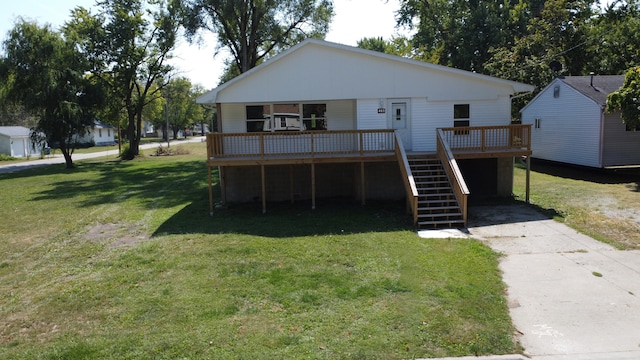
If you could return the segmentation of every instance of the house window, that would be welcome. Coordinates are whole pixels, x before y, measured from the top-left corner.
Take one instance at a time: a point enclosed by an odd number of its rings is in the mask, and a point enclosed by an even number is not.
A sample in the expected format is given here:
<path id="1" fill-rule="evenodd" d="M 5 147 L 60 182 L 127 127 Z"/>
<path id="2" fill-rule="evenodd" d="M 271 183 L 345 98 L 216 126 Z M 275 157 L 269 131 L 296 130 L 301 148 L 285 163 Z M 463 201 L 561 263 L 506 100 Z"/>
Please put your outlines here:
<path id="1" fill-rule="evenodd" d="M 553 95 L 554 98 L 559 98 L 560 92 L 560 86 L 556 85 L 554 88 Z"/>
<path id="2" fill-rule="evenodd" d="M 639 131 L 640 131 L 640 125 L 634 125 L 626 123 L 625 122 L 625 127 L 626 131 L 632 132 Z"/>
<path id="3" fill-rule="evenodd" d="M 251 106 L 246 106 L 246 122 L 247 132 L 260 132 L 264 131 L 265 119 L 268 118 L 268 114 L 265 114 L 264 111 L 265 105 L 253 105 Z"/>
<path id="4" fill-rule="evenodd" d="M 326 104 L 303 104 L 303 119 L 304 129 L 307 130 L 312 131 L 327 130 Z"/>
<path id="5" fill-rule="evenodd" d="M 103 130 L 99 129 L 98 134 L 98 135 L 101 139 L 102 135 L 102 131 Z"/>
<path id="6" fill-rule="evenodd" d="M 534 127 L 537 129 L 541 128 L 540 127 L 541 120 L 540 118 L 536 118 L 534 121 Z"/>
<path id="7" fill-rule="evenodd" d="M 454 107 L 454 124 L 453 122 L 454 127 L 470 127 L 470 108 L 469 104 L 455 104 Z M 457 130 L 453 133 L 456 135 L 462 135 L 467 134 L 470 132 L 467 130 Z"/>
<path id="8" fill-rule="evenodd" d="M 110 137 L 111 136 L 110 129 L 107 129 L 107 137 Z"/>

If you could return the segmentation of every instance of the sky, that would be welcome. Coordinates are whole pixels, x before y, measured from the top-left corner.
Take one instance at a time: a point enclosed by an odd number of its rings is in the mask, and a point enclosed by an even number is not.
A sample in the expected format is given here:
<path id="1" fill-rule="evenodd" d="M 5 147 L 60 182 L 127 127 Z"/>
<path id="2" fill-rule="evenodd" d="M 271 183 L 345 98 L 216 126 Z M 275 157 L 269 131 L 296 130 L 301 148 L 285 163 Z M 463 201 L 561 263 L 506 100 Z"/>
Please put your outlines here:
<path id="1" fill-rule="evenodd" d="M 355 46 L 358 40 L 367 37 L 382 37 L 389 40 L 397 32 L 395 28 L 395 13 L 399 8 L 399 0 L 334 0 L 334 11 L 335 15 L 331 24 L 330 30 L 325 39 L 333 42 Z M 208 34 L 204 39 L 204 45 L 190 45 L 184 38 L 173 53 L 174 57 L 172 63 L 178 70 L 180 75 L 189 78 L 193 84 L 199 84 L 208 89 L 215 88 L 223 71 L 223 60 L 229 54 L 222 51 L 214 58 L 216 40 L 214 35 Z M 21 16 L 26 19 L 36 21 L 43 26 L 46 22 L 56 29 L 69 20 L 70 12 L 74 7 L 79 6 L 90 8 L 95 4 L 95 0 L 8 0 L 3 3 L 0 18 L 0 40 L 4 41 L 7 33 L 13 26 L 15 19 Z"/>

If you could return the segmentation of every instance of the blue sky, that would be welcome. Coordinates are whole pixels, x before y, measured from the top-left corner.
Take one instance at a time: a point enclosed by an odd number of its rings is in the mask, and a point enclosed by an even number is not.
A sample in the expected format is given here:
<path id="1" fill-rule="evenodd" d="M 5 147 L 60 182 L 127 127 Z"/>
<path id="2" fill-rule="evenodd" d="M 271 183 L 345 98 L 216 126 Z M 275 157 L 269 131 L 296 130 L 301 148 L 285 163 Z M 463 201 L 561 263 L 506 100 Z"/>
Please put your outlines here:
<path id="1" fill-rule="evenodd" d="M 327 40 L 348 45 L 355 45 L 358 40 L 365 37 L 376 37 L 381 36 L 386 39 L 396 33 L 395 27 L 394 13 L 399 7 L 399 0 L 334 0 L 334 8 L 335 14 Z M 4 40 L 8 31 L 13 27 L 14 21 L 19 16 L 36 21 L 40 24 L 50 23 L 56 29 L 69 19 L 70 12 L 75 6 L 92 7 L 96 0 L 7 0 L 2 4 L 2 12 L 0 16 L 0 39 Z M 174 65 L 179 68 L 182 75 L 190 78 L 193 83 L 198 83 L 207 88 L 215 87 L 222 72 L 222 60 L 227 56 L 223 51 L 214 60 L 215 37 L 209 35 L 206 39 L 206 45 L 201 47 L 190 45 L 184 41 L 180 44 L 174 53 Z"/>

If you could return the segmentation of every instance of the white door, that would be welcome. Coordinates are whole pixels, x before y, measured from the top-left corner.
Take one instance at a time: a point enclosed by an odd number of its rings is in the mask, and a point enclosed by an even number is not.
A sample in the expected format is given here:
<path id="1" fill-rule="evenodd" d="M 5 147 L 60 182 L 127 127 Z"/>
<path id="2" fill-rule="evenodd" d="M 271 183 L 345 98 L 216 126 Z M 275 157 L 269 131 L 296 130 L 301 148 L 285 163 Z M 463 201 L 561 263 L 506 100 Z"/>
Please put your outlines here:
<path id="1" fill-rule="evenodd" d="M 407 102 L 403 101 L 404 102 L 392 102 L 391 107 L 391 128 L 395 130 L 400 136 L 402 140 L 405 150 L 411 150 L 411 144 L 410 119 L 408 113 L 408 109 Z"/>

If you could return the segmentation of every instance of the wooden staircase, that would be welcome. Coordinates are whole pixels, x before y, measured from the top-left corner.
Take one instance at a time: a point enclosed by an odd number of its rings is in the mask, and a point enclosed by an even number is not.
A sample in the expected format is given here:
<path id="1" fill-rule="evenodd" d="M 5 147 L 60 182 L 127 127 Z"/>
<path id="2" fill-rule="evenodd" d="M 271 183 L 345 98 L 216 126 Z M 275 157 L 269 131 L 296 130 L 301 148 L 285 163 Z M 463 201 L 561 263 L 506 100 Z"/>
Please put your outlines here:
<path id="1" fill-rule="evenodd" d="M 436 156 L 418 155 L 408 155 L 407 158 L 411 172 L 414 178 L 418 192 L 417 225 L 419 229 L 456 228 L 464 227 L 464 220 L 462 210 L 455 196 L 450 182 L 440 161 Z"/>

